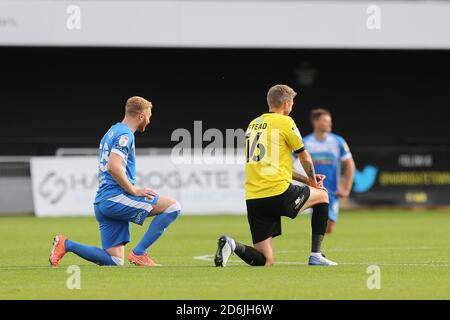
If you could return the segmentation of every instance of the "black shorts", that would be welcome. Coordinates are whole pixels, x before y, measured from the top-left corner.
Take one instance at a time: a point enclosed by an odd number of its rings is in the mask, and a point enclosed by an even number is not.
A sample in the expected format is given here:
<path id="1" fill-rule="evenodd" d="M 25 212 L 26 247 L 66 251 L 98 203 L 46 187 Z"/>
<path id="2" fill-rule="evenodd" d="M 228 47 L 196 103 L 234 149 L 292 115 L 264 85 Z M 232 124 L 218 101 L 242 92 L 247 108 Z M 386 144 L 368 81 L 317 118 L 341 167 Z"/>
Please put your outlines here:
<path id="1" fill-rule="evenodd" d="M 258 243 L 271 237 L 275 237 L 281 235 L 281 216 L 286 216 L 292 219 L 296 218 L 300 210 L 309 198 L 310 194 L 310 190 L 308 186 L 300 186 L 291 184 L 285 192 L 279 195 L 270 197 L 246 200 L 247 210 L 247 216 L 251 231 L 253 243 Z"/>

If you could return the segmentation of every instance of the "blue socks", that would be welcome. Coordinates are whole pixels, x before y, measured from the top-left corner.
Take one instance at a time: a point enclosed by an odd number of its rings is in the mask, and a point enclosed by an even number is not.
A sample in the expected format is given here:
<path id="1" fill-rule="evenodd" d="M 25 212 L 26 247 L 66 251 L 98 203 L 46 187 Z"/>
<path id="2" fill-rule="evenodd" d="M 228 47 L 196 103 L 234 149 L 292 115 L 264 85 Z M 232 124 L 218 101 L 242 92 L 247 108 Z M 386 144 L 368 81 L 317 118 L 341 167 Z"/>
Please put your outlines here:
<path id="1" fill-rule="evenodd" d="M 148 229 L 141 240 L 138 244 L 133 250 L 136 255 L 140 255 L 144 254 L 147 250 L 164 232 L 167 227 L 177 218 L 180 213 L 181 208 L 178 202 L 168 208 L 162 213 L 154 217 Z"/>
<path id="2" fill-rule="evenodd" d="M 133 251 L 137 255 L 143 255 L 147 250 L 164 232 L 167 227 L 177 218 L 180 213 L 181 208 L 178 202 L 168 208 L 162 213 L 156 216 L 151 223 L 148 229 L 141 240 Z M 109 266 L 124 265 L 120 258 L 110 256 L 106 251 L 98 247 L 81 244 L 70 240 L 66 240 L 65 245 L 66 251 L 74 253 L 84 259 L 99 265 L 102 266 Z"/>
<path id="3" fill-rule="evenodd" d="M 117 265 L 110 255 L 104 250 L 97 247 L 91 246 L 86 245 L 74 242 L 70 240 L 66 240 L 65 244 L 67 252 L 72 252 L 84 259 L 99 265 Z"/>

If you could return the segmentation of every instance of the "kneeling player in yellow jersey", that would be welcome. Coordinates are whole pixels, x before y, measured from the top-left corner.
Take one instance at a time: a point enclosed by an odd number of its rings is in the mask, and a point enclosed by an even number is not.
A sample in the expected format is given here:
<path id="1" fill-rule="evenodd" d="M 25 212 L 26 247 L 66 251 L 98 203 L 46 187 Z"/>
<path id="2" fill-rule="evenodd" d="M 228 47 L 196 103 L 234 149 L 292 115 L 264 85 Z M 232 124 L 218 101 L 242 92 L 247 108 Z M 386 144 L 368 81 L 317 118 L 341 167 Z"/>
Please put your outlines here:
<path id="1" fill-rule="evenodd" d="M 267 97 L 269 112 L 262 115 L 251 121 L 246 132 L 246 193 L 247 215 L 253 242 L 253 247 L 242 244 L 227 236 L 223 236 L 219 238 L 215 261 L 215 266 L 225 266 L 231 254 L 236 253 L 243 261 L 253 266 L 272 266 L 274 262 L 274 253 L 272 239 L 277 236 L 281 235 L 281 215 L 294 219 L 300 211 L 309 208 L 314 208 L 311 220 L 312 234 L 311 252 L 308 265 L 338 265 L 321 254 L 321 244 L 327 227 L 329 199 L 327 191 L 323 187 L 324 176 L 316 175 L 311 157 L 304 146 L 301 135 L 294 121 L 289 115 L 293 106 L 293 102 L 296 92 L 287 85 L 276 85 L 269 90 Z M 297 153 L 300 161 L 308 177 L 292 171 L 292 151 Z M 304 187 L 292 184 L 292 179 L 305 183 Z"/>

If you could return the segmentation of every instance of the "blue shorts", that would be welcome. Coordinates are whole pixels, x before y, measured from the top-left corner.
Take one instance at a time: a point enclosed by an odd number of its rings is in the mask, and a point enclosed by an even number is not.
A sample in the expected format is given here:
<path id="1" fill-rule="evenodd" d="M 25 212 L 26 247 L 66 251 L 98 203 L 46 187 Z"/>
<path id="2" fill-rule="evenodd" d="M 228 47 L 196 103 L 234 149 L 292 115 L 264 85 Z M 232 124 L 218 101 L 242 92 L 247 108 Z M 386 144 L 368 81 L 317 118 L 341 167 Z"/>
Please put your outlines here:
<path id="1" fill-rule="evenodd" d="M 328 219 L 334 222 L 337 222 L 338 218 L 340 202 L 340 200 L 339 198 L 334 196 L 330 196 L 329 199 L 329 210 Z"/>
<path id="2" fill-rule="evenodd" d="M 159 195 L 152 198 L 135 196 L 125 193 L 94 204 L 94 209 L 96 218 L 99 224 L 102 246 L 104 250 L 118 245 L 130 242 L 130 222 L 142 225 L 149 214 L 159 199 Z"/>

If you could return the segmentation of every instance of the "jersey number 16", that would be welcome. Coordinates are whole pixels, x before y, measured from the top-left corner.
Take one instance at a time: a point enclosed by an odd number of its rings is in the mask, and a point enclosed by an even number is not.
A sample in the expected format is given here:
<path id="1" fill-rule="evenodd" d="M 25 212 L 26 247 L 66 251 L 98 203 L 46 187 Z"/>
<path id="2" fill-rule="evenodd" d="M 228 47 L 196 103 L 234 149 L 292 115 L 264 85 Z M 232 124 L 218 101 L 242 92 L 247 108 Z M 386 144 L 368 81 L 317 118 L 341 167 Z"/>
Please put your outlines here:
<path id="1" fill-rule="evenodd" d="M 260 138 L 262 133 L 258 131 L 255 137 L 252 142 L 251 139 L 251 134 L 249 133 L 246 134 L 246 162 L 250 162 L 250 159 L 255 162 L 259 162 L 264 157 L 266 153 L 266 149 L 264 145 L 258 141 Z M 254 154 L 257 148 L 259 150 L 258 154 Z"/>

